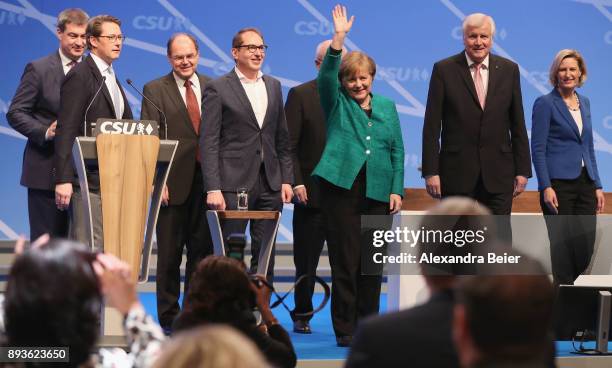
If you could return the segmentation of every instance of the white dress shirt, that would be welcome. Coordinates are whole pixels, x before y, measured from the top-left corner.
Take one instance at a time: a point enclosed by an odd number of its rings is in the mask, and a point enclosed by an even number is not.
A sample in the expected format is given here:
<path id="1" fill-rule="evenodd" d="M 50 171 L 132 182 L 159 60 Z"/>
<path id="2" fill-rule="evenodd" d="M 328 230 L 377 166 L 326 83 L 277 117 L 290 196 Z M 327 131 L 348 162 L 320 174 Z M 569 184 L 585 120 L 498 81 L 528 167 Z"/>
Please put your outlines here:
<path id="1" fill-rule="evenodd" d="M 201 111 L 202 98 L 200 84 L 198 76 L 194 73 L 189 79 L 192 84 L 191 87 L 195 94 L 198 105 Z M 177 74 L 173 72 L 173 75 L 185 106 L 187 106 L 186 97 L 186 93 L 185 80 L 181 79 Z"/>
<path id="2" fill-rule="evenodd" d="M 68 73 L 71 68 L 69 65 L 73 60 L 64 55 L 61 49 L 59 49 L 59 54 L 64 74 L 65 75 Z M 78 63 L 82 61 L 82 56 L 75 61 Z"/>
<path id="3" fill-rule="evenodd" d="M 111 97 L 114 106 L 120 106 L 118 113 L 116 110 L 116 118 L 119 119 L 123 116 L 123 113 L 125 108 L 123 98 L 120 91 L 119 87 L 112 65 L 107 64 L 104 60 L 92 53 L 90 53 L 101 74 L 106 77 L 105 83 Z M 118 102 L 114 99 L 118 98 L 120 100 Z M 117 88 L 118 94 L 114 93 Z"/>
<path id="4" fill-rule="evenodd" d="M 486 96 L 488 88 L 489 70 L 489 56 L 488 54 L 481 64 L 482 64 L 480 71 L 483 83 L 484 91 Z M 475 81 L 475 68 L 473 67 L 474 61 L 469 57 L 467 53 L 465 53 L 467 60 L 468 65 L 473 81 Z"/>
<path id="5" fill-rule="evenodd" d="M 250 103 L 260 128 L 262 127 L 266 114 L 268 103 L 268 99 L 266 87 L 262 77 L 263 77 L 263 73 L 259 70 L 255 81 L 248 80 L 245 75 L 239 71 L 239 69 L 235 66 L 235 71 L 238 76 Z"/>

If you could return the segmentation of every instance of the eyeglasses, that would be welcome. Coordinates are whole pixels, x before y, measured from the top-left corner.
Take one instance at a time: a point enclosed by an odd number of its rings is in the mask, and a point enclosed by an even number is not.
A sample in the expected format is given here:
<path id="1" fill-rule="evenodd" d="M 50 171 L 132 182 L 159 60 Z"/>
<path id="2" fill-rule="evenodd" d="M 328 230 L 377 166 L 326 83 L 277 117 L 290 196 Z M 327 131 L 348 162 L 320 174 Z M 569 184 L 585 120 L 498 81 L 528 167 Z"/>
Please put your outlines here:
<path id="1" fill-rule="evenodd" d="M 235 47 L 239 49 L 241 48 L 245 48 L 249 51 L 248 52 L 253 54 L 254 53 L 258 50 L 262 53 L 265 53 L 268 47 L 267 45 L 261 45 L 257 46 L 257 45 L 250 44 L 248 45 L 242 45 Z"/>
<path id="2" fill-rule="evenodd" d="M 181 55 L 171 56 L 171 59 L 176 62 L 180 62 L 184 60 L 184 59 L 191 60 L 195 59 L 196 58 L 198 54 L 190 54 L 186 55 Z"/>
<path id="3" fill-rule="evenodd" d="M 120 35 L 116 35 L 112 34 L 114 35 L 104 35 L 94 36 L 97 37 L 102 37 L 108 39 L 110 42 L 114 42 L 118 40 L 121 42 L 125 41 L 126 40 L 126 36 L 121 34 Z"/>
<path id="4" fill-rule="evenodd" d="M 81 35 L 74 33 L 71 32 L 66 34 L 69 39 L 72 40 L 78 40 L 76 39 L 86 40 L 87 36 L 86 34 L 81 34 Z"/>

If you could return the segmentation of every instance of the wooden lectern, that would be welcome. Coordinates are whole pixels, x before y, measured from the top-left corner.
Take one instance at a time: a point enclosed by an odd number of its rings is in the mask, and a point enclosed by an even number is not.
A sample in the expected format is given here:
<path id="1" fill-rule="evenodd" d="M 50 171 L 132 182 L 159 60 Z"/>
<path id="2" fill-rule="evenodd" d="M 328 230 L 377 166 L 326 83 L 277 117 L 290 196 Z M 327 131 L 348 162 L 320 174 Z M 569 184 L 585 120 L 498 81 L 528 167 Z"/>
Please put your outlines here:
<path id="1" fill-rule="evenodd" d="M 161 202 L 161 196 L 178 144 L 176 140 L 160 140 L 157 133 L 157 121 L 118 120 L 114 119 L 98 119 L 93 137 L 76 137 L 73 147 L 73 158 L 82 192 L 89 194 L 86 170 L 86 166 L 98 166 L 100 181 L 104 243 L 104 251 L 115 255 L 129 264 L 134 278 L 141 282 L 147 282 L 153 237 Z M 119 336 L 123 335 L 120 317 L 105 307 L 103 335 Z M 93 250 L 93 228 L 92 213 L 89 195 L 83 195 L 82 205 L 85 209 L 88 238 Z"/>

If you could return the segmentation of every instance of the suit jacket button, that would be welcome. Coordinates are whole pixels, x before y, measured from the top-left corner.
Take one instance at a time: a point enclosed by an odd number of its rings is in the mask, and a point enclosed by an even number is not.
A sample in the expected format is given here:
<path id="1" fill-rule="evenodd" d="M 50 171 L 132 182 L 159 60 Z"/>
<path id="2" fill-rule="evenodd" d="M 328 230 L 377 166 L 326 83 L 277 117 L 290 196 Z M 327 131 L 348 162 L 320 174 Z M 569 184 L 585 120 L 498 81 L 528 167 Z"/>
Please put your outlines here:
<path id="1" fill-rule="evenodd" d="M 262 152 L 259 150 L 257 150 L 256 153 L 258 155 Z"/>
<path id="2" fill-rule="evenodd" d="M 371 152 L 370 150 L 366 150 L 365 152 L 368 156 Z"/>
<path id="3" fill-rule="evenodd" d="M 371 122 L 372 121 L 368 122 L 368 126 L 370 127 L 374 124 Z"/>

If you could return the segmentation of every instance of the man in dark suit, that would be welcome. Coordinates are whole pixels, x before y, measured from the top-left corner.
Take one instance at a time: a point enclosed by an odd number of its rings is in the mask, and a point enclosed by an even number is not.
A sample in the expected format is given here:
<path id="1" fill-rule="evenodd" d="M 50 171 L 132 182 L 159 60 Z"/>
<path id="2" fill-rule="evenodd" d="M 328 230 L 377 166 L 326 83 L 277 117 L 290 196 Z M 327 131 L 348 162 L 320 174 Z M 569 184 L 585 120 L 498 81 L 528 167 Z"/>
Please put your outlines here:
<path id="1" fill-rule="evenodd" d="M 326 141 L 326 132 L 325 117 L 320 102 L 316 78 L 289 90 L 285 107 L 285 111 L 290 137 L 291 148 L 295 179 L 293 224 L 294 242 L 293 254 L 296 271 L 296 280 L 305 275 L 316 275 L 320 255 L 326 239 L 329 243 L 328 230 L 328 225 L 321 210 L 318 183 L 312 179 L 311 174 L 321 157 Z M 295 303 L 294 313 L 308 313 L 313 311 L 312 298 L 314 287 L 314 280 L 310 278 L 297 285 L 294 293 Z M 309 323 L 310 317 L 294 316 L 294 332 L 308 334 L 312 332 Z M 315 65 L 318 70 L 332 40 L 327 40 L 320 43 L 317 47 L 315 57 Z"/>
<path id="2" fill-rule="evenodd" d="M 147 100 L 143 98 L 141 118 L 168 124 L 168 139 L 178 139 L 179 143 L 162 197 L 162 206 L 160 210 L 157 225 L 157 261 L 156 288 L 158 320 L 166 332 L 170 331 L 172 323 L 180 311 L 178 302 L 180 293 L 180 266 L 182 261 L 183 247 L 187 249 L 184 296 L 187 294 L 190 277 L 200 260 L 212 253 L 212 242 L 205 214 L 205 202 L 201 168 L 199 161 L 198 141 L 201 115 L 201 100 L 205 85 L 211 79 L 196 72 L 199 58 L 199 48 L 196 40 L 191 34 L 177 33 L 170 38 L 167 44 L 167 56 L 172 69 L 170 73 L 145 85 L 144 92 L 165 114 L 165 118 Z"/>
<path id="3" fill-rule="evenodd" d="M 520 266 L 515 264 L 511 265 L 506 264 L 496 265 L 496 270 L 501 274 L 470 276 L 462 278 L 456 284 L 456 301 L 453 312 L 453 340 L 461 366 L 466 368 L 479 367 L 521 367 L 540 368 L 555 367 L 555 344 L 551 337 L 551 330 L 555 290 L 547 273 L 539 263 L 521 254 Z"/>
<path id="4" fill-rule="evenodd" d="M 71 8 L 63 10 L 58 16 L 56 33 L 59 40 L 59 50 L 47 56 L 27 64 L 18 87 L 7 114 L 7 121 L 16 130 L 28 138 L 24 152 L 21 184 L 28 188 L 28 208 L 30 232 L 30 239 L 33 241 L 46 232 L 53 236 L 66 237 L 68 229 L 68 217 L 66 212 L 58 210 L 55 204 L 54 182 L 52 174 L 54 147 L 53 143 L 57 124 L 57 117 L 60 106 L 60 87 L 65 75 L 76 63 L 81 61 L 85 48 L 85 35 L 88 16 L 82 9 Z"/>
<path id="5" fill-rule="evenodd" d="M 440 264 L 422 262 L 419 267 L 431 297 L 424 304 L 400 311 L 370 318 L 360 322 L 353 340 L 346 367 L 353 368 L 378 366 L 385 367 L 458 367 L 459 363 L 453 344 L 452 335 L 452 326 L 454 301 L 453 288 L 458 275 L 462 274 L 465 270 L 461 264 Z M 425 214 L 419 228 L 439 230 L 443 232 L 460 230 L 465 231 L 484 227 L 490 212 L 472 199 L 455 197 L 444 199 Z M 415 252 L 420 260 L 422 254 L 429 253 L 432 257 L 449 255 L 449 244 L 442 241 L 417 244 Z M 475 219 L 471 221 L 462 221 L 461 217 Z M 492 236 L 488 241 L 496 240 Z"/>
<path id="6" fill-rule="evenodd" d="M 435 198 L 459 195 L 475 198 L 488 207 L 497 215 L 510 215 L 512 206 L 512 198 L 523 192 L 531 171 L 529 145 L 524 120 L 518 65 L 507 59 L 490 54 L 495 28 L 494 20 L 489 16 L 477 13 L 466 17 L 463 24 L 465 50 L 456 55 L 438 62 L 434 65 L 430 82 L 423 132 L 422 155 L 422 174 L 425 179 L 428 193 Z"/>
<path id="7" fill-rule="evenodd" d="M 74 67 L 62 83 L 60 107 L 55 143 L 54 167 L 55 173 L 55 197 L 57 207 L 62 210 L 70 208 L 70 237 L 88 243 L 85 225 L 85 215 L 81 205 L 81 196 L 89 194 L 92 208 L 94 243 L 95 248 L 102 249 L 102 216 L 99 189 L 99 177 L 97 168 L 87 168 L 89 193 L 81 193 L 72 160 L 72 146 L 76 137 L 84 134 L 83 127 L 84 120 L 90 123 L 102 118 L 133 119 L 130 107 L 113 69 L 112 64 L 120 55 L 124 37 L 121 33 L 120 20 L 110 15 L 99 15 L 89 20 L 86 33 L 90 55 L 81 63 Z M 100 92 L 95 96 L 99 88 Z"/>
<path id="8" fill-rule="evenodd" d="M 264 60 L 266 49 L 261 32 L 254 28 L 246 28 L 239 31 L 232 40 L 232 53 L 237 66 L 225 75 L 209 83 L 204 93 L 200 147 L 204 180 L 204 188 L 207 193 L 207 205 L 214 210 L 237 209 L 237 188 L 245 187 L 248 191 L 248 208 L 252 210 L 282 210 L 283 202 L 288 203 L 292 197 L 293 169 L 290 152 L 288 131 L 284 112 L 280 82 L 272 77 L 263 74 L 260 70 Z M 272 229 L 272 220 L 257 220 L 250 223 L 252 249 L 251 270 L 256 270 L 262 240 Z M 222 225 L 224 235 L 245 231 L 247 221 L 228 221 Z M 274 251 L 271 256 L 268 273 L 271 278 L 274 265 Z"/>

